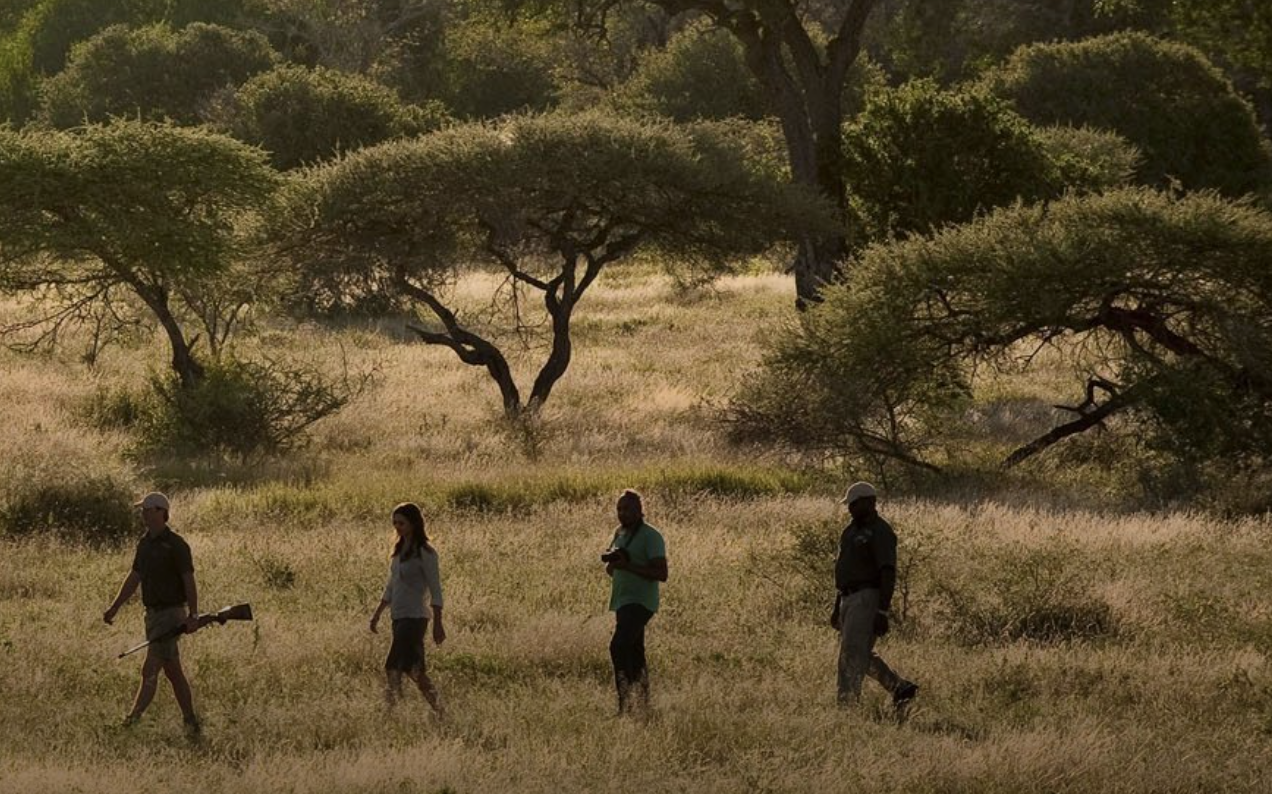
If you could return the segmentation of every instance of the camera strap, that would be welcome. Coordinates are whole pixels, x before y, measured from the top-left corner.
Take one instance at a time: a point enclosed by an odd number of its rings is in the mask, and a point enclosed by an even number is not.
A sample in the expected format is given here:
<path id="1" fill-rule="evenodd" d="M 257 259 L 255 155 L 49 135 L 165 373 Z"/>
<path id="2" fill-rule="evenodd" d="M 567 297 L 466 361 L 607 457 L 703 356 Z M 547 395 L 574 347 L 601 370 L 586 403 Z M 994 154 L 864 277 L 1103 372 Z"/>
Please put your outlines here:
<path id="1" fill-rule="evenodd" d="M 621 527 L 615 534 L 612 544 L 616 548 L 621 548 L 626 549 L 630 548 L 640 528 L 644 525 L 643 519 L 638 525 L 626 533 L 626 541 L 622 547 L 618 547 L 615 545 L 618 540 L 620 533 L 625 529 Z"/>

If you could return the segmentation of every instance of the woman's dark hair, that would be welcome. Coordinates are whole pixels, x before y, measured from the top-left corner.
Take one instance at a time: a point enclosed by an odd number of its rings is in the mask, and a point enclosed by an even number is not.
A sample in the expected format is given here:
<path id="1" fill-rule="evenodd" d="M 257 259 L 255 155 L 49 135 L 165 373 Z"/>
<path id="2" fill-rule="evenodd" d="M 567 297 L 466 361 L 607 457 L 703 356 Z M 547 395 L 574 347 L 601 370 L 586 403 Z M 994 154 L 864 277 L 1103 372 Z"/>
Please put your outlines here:
<path id="1" fill-rule="evenodd" d="M 418 555 L 420 548 L 435 554 L 425 530 L 425 522 L 421 510 L 416 504 L 407 502 L 397 505 L 393 510 L 393 515 L 403 517 L 411 527 L 411 536 L 413 552 Z M 401 552 L 405 539 L 399 538 L 393 549 L 392 556 L 397 557 Z"/>

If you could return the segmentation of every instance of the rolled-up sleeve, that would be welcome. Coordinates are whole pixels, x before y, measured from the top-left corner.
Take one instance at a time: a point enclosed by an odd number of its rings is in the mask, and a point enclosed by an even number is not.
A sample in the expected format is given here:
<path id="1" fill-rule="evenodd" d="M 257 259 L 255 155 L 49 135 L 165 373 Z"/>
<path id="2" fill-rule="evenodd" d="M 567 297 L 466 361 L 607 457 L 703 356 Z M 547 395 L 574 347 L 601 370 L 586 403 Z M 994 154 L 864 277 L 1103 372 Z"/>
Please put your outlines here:
<path id="1" fill-rule="evenodd" d="M 391 567 L 390 573 L 385 586 L 381 601 L 388 603 L 392 602 L 393 586 L 393 573 Z"/>

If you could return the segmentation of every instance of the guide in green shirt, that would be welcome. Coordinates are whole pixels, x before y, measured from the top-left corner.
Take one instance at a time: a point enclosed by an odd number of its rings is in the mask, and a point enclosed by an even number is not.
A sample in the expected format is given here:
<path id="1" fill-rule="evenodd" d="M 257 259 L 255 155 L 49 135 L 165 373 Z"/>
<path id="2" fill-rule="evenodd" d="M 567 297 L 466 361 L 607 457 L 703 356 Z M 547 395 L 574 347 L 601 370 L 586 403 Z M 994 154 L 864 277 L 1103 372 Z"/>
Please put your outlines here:
<path id="1" fill-rule="evenodd" d="M 640 604 L 654 614 L 658 611 L 660 600 L 660 579 L 648 578 L 635 572 L 640 569 L 650 567 L 654 560 L 662 560 L 665 569 L 666 548 L 664 539 L 658 530 L 646 523 L 642 519 L 635 528 L 629 530 L 621 527 L 617 530 L 611 543 L 611 548 L 627 551 L 628 561 L 623 567 L 615 567 L 612 574 L 610 610 L 615 612 L 627 604 Z"/>
<path id="2" fill-rule="evenodd" d="M 645 522 L 641 497 L 634 490 L 625 490 L 618 499 L 617 512 L 620 526 L 614 535 L 609 548 L 601 557 L 611 578 L 610 610 L 616 613 L 616 628 L 610 645 L 620 714 L 627 712 L 632 705 L 630 694 L 633 687 L 638 688 L 640 705 L 647 710 L 649 701 L 649 685 L 645 651 L 645 628 L 660 606 L 659 587 L 668 577 L 665 541 L 657 529 Z"/>

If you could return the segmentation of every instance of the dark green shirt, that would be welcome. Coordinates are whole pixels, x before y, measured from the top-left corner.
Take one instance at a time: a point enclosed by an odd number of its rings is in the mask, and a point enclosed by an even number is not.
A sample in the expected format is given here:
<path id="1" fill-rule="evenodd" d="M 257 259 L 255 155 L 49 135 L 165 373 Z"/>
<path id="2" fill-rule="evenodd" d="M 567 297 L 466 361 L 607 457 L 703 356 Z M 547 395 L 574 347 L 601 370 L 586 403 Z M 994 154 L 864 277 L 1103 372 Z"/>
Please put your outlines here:
<path id="1" fill-rule="evenodd" d="M 880 570 L 886 567 L 896 568 L 897 538 L 891 526 L 876 514 L 864 522 L 852 521 L 842 533 L 835 570 L 836 586 L 841 592 L 880 586 Z"/>
<path id="2" fill-rule="evenodd" d="M 142 601 L 147 608 L 159 609 L 183 605 L 187 602 L 182 574 L 194 571 L 190 546 L 170 528 L 166 528 L 153 538 L 148 531 L 138 543 L 132 567 L 141 579 Z"/>

